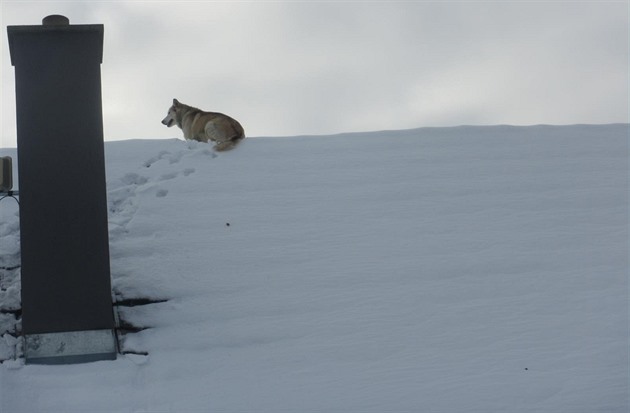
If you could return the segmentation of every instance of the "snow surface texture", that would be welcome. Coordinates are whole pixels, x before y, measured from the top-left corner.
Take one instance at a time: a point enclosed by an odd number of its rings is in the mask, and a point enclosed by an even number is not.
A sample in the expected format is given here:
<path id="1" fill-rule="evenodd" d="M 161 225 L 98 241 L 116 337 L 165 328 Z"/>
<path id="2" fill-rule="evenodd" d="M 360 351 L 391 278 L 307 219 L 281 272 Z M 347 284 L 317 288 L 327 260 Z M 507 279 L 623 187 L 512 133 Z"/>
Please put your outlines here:
<path id="1" fill-rule="evenodd" d="M 106 146 L 112 279 L 117 300 L 144 297 L 169 301 L 119 309 L 125 322 L 149 329 L 124 335 L 123 351 L 139 353 L 120 355 L 116 361 L 64 366 L 24 366 L 18 340 L 4 333 L 0 355 L 0 405 L 1 412 L 177 412 L 256 411 L 569 412 L 628 412 L 628 209 L 627 174 L 628 124 L 599 126 L 463 127 L 309 137 L 248 139 L 234 151 L 216 155 L 207 144 L 169 140 L 108 142 Z M 19 259 L 17 203 L 7 199 L 0 204 L 0 268 L 15 267 Z M 18 309 L 19 269 L 0 270 L 0 305 L 6 310 Z M 10 310 L 1 325 L 6 331 L 20 328 Z M 15 150 L 1 150 L 0 154 L 15 156 Z"/>

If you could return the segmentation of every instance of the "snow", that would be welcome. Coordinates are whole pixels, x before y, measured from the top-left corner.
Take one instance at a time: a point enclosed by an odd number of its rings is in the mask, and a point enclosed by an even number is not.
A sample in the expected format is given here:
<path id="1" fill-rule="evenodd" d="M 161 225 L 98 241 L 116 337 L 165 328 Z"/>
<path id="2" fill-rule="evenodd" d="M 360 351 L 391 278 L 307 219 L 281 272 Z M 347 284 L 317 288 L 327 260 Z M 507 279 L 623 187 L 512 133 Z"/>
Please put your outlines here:
<path id="1" fill-rule="evenodd" d="M 3 333 L 0 352 L 0 412 L 209 412 L 350 411 L 373 412 L 628 412 L 628 124 L 609 125 L 456 127 L 286 138 L 262 137 L 247 139 L 234 151 L 215 154 L 207 144 L 177 140 L 134 140 L 106 143 L 112 281 L 116 300 L 143 297 L 168 301 L 119 309 L 123 320 L 146 330 L 124 335 L 123 353 L 114 361 L 61 366 L 23 365 L 19 339 Z M 7 270 L 19 263 L 18 204 L 9 199 L 0 203 L 0 310 L 15 310 L 19 305 L 19 269 Z M 17 328 L 11 312 L 0 319 L 4 332 Z M 15 155 L 15 149 L 0 149 L 0 155 Z"/>

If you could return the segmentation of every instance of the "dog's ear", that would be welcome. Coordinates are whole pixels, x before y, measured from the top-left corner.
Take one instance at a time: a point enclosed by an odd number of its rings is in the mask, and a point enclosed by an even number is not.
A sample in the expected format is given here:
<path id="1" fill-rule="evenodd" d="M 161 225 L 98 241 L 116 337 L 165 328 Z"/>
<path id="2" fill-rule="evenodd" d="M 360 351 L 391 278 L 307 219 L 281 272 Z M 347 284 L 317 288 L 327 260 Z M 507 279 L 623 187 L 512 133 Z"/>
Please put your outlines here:
<path id="1" fill-rule="evenodd" d="M 180 104 L 180 103 L 177 99 L 173 99 L 173 105 L 175 106 L 179 106 Z"/>

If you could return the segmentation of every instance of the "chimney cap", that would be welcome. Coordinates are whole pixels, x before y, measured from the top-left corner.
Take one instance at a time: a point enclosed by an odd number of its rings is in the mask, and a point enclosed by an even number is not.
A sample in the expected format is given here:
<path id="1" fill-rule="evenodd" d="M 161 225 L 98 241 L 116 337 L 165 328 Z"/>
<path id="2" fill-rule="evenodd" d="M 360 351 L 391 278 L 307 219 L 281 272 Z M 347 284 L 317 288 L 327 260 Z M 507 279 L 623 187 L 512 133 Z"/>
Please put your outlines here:
<path id="1" fill-rule="evenodd" d="M 45 26 L 65 26 L 69 25 L 69 19 L 66 17 L 62 15 L 50 15 L 48 16 L 43 18 L 41 23 Z"/>

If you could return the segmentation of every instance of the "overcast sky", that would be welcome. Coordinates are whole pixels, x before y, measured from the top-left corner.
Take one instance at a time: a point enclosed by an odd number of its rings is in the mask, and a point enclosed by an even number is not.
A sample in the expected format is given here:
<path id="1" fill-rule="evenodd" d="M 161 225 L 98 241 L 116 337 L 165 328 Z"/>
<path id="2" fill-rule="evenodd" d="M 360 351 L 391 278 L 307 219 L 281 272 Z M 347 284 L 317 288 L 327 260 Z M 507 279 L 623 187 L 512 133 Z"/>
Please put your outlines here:
<path id="1" fill-rule="evenodd" d="M 39 25 L 44 16 L 63 13 L 74 24 L 105 24 L 102 76 L 105 140 L 182 137 L 181 131 L 160 125 L 173 98 L 202 109 L 227 113 L 242 122 L 248 136 L 275 136 L 409 128 L 432 126 L 509 124 L 518 125 L 628 122 L 628 1 L 388 1 L 306 2 L 114 1 L 1 1 L 2 80 L 1 147 L 14 147 L 16 142 L 14 71 L 10 61 L 6 31 L 7 25 Z"/>

